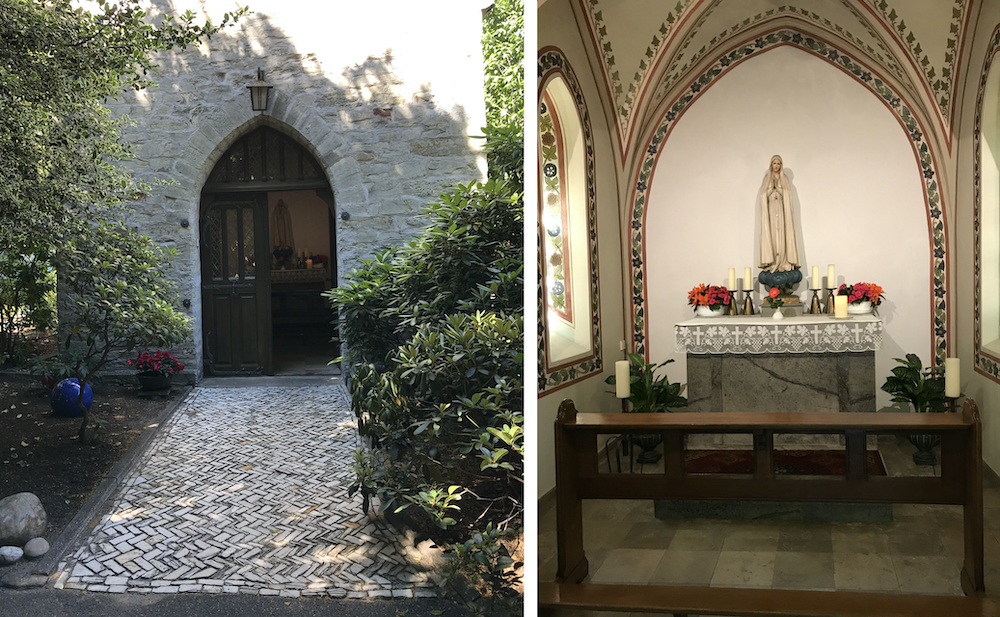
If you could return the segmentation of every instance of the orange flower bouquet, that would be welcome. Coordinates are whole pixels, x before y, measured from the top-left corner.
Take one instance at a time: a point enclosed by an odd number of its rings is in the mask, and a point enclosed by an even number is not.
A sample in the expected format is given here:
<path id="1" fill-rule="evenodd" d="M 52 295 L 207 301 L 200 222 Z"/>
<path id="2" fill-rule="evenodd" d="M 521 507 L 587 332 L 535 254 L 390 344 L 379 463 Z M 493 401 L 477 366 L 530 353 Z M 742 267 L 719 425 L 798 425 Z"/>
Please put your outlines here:
<path id="1" fill-rule="evenodd" d="M 704 306 L 713 309 L 718 306 L 729 306 L 732 301 L 732 294 L 725 286 L 719 286 L 699 284 L 688 293 L 688 303 L 697 309 L 698 306 Z"/>

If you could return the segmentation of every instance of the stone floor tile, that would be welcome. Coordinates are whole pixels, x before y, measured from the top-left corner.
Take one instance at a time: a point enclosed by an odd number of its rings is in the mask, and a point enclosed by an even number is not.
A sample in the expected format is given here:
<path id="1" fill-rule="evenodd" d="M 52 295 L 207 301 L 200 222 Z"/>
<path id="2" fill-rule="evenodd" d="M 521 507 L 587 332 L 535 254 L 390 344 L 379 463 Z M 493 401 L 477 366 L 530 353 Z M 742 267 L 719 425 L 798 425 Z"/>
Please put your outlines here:
<path id="1" fill-rule="evenodd" d="M 899 590 L 904 593 L 944 594 L 961 595 L 962 591 L 960 581 L 961 559 L 947 556 L 922 556 L 898 555 L 892 557 L 893 564 L 899 585 Z"/>
<path id="2" fill-rule="evenodd" d="M 702 551 L 670 550 L 664 554 L 649 580 L 649 584 L 704 585 L 709 586 L 719 557 L 719 551 Z"/>
<path id="3" fill-rule="evenodd" d="M 778 551 L 775 560 L 772 587 L 783 589 L 835 589 L 834 562 L 833 553 L 819 552 L 802 552 Z"/>
<path id="4" fill-rule="evenodd" d="M 776 553 L 772 551 L 720 551 L 710 586 L 735 587 L 770 587 L 773 579 Z"/>
<path id="5" fill-rule="evenodd" d="M 834 575 L 836 589 L 867 591 L 898 591 L 899 585 L 891 556 L 883 554 L 862 554 L 834 552 Z"/>
<path id="6" fill-rule="evenodd" d="M 662 549 L 612 549 L 607 556 L 592 572 L 589 581 L 595 583 L 626 583 L 631 582 L 639 584 L 647 583 L 655 571 L 666 551 Z"/>
<path id="7" fill-rule="evenodd" d="M 777 551 L 806 552 L 825 552 L 829 553 L 833 552 L 832 541 L 832 526 L 828 523 L 810 523 L 788 522 L 780 528 Z"/>

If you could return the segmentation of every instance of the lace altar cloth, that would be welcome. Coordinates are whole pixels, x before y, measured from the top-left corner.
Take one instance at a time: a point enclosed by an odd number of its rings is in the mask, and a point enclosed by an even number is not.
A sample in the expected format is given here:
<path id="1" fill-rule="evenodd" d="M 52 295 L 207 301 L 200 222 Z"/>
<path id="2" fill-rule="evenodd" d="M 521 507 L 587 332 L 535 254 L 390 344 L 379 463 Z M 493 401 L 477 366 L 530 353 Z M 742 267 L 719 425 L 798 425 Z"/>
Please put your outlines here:
<path id="1" fill-rule="evenodd" d="M 755 316 L 725 316 L 693 319 L 675 324 L 675 347 L 677 351 L 693 354 L 835 353 L 875 351 L 882 346 L 883 320 L 872 315 L 853 315 L 845 320 L 838 320 L 828 315 L 805 315 L 776 321 L 769 317 Z"/>

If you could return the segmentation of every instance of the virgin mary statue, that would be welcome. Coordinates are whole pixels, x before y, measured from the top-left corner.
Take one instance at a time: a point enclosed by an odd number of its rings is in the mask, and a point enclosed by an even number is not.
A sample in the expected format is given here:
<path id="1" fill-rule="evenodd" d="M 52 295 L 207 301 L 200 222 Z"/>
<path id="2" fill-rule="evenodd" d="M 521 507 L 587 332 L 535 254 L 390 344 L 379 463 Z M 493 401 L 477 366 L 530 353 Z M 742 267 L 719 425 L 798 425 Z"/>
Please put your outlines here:
<path id="1" fill-rule="evenodd" d="M 758 198 L 760 209 L 760 246 L 759 267 L 773 273 L 793 270 L 800 265 L 792 214 L 790 185 L 783 171 L 783 163 L 780 156 L 776 155 L 771 158 L 768 171 L 764 175 Z"/>

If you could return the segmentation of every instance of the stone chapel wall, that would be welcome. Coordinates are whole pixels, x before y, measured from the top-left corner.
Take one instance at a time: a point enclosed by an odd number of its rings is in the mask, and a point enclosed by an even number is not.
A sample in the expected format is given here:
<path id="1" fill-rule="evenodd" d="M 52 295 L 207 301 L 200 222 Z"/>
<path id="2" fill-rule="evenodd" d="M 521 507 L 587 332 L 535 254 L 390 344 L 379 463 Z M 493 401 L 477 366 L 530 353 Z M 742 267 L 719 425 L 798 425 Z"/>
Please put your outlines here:
<path id="1" fill-rule="evenodd" d="M 485 177 L 486 165 L 477 136 L 485 124 L 481 47 L 482 9 L 489 3 L 454 0 L 439 1 L 431 12 L 422 4 L 392 0 L 375 6 L 364 3 L 302 3 L 253 0 L 251 14 L 207 42 L 183 51 L 160 53 L 158 87 L 129 94 L 107 105 L 114 115 L 128 114 L 135 123 L 124 132 L 137 155 L 126 164 L 136 177 L 153 188 L 136 204 L 132 223 L 155 240 L 178 251 L 171 274 L 196 329 L 191 340 L 175 351 L 185 364 L 202 373 L 202 345 L 199 236 L 200 192 L 213 166 L 236 139 L 264 123 L 292 136 L 316 158 L 335 195 L 337 264 L 340 281 L 365 256 L 409 239 L 425 224 L 416 215 L 446 187 Z M 178 15 L 189 8 L 216 20 L 234 5 L 216 0 L 166 3 L 156 0 L 150 15 L 166 10 Z M 272 88 L 267 112 L 252 112 L 248 88 L 260 67 Z"/>

